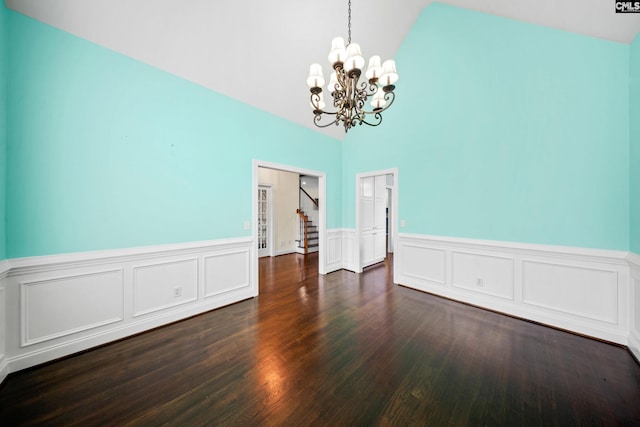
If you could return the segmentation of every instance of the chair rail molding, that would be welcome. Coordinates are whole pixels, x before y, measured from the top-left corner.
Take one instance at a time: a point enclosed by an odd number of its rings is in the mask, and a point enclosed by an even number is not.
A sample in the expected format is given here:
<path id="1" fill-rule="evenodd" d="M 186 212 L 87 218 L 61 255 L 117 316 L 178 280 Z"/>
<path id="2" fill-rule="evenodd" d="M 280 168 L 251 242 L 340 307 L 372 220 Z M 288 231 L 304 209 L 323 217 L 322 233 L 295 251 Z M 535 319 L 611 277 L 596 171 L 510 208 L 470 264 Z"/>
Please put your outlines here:
<path id="1" fill-rule="evenodd" d="M 0 318 L 0 382 L 10 373 L 119 339 L 258 295 L 257 273 L 253 271 L 254 241 L 251 237 L 100 251 L 13 259 L 0 262 L 0 304 L 3 314 Z"/>
<path id="2" fill-rule="evenodd" d="M 633 290 L 628 252 L 618 251 L 495 241 L 400 233 L 396 248 L 397 282 L 402 285 L 496 311 L 596 338 L 624 345 L 630 345 L 634 338 L 631 320 L 633 312 L 638 312 L 639 303 L 630 303 Z M 634 256 L 635 263 L 640 257 Z"/>

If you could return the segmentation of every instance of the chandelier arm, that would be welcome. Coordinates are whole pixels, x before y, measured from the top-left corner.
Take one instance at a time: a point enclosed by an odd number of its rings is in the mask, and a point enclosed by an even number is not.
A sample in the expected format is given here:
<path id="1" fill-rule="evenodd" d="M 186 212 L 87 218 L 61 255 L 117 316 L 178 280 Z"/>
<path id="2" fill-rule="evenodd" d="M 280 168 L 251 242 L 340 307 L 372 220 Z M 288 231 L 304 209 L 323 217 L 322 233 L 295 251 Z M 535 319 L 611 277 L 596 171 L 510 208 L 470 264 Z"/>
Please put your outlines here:
<path id="1" fill-rule="evenodd" d="M 380 125 L 382 121 L 382 114 L 381 116 L 380 112 L 376 112 L 374 116 L 375 119 L 377 119 L 377 123 L 371 123 L 365 120 L 362 121 L 362 123 L 366 124 L 373 127 Z"/>
<path id="2" fill-rule="evenodd" d="M 310 96 L 310 101 L 313 108 L 318 111 L 322 111 L 321 110 L 319 107 L 320 97 L 320 93 L 316 93 L 312 92 Z"/>
<path id="3" fill-rule="evenodd" d="M 322 118 L 322 115 L 328 115 L 339 116 L 340 110 L 333 112 L 326 111 L 319 108 L 320 94 L 318 93 L 311 93 L 310 99 L 313 107 L 315 108 L 314 113 L 314 123 L 319 127 L 326 127 L 336 123 L 340 120 L 336 117 L 333 121 L 326 125 L 320 125 L 319 123 Z"/>
<path id="4" fill-rule="evenodd" d="M 322 111 L 317 114 L 320 115 L 325 115 L 329 116 L 331 115 L 335 116 L 339 115 L 339 111 L 334 112 L 330 112 L 322 110 Z"/>
<path id="5" fill-rule="evenodd" d="M 358 82 L 360 83 L 360 87 L 359 90 L 360 90 L 367 93 L 367 96 L 369 96 L 373 94 L 374 93 L 368 93 L 368 90 L 375 90 L 372 88 L 376 85 L 372 85 L 368 82 L 364 80 L 362 82 Z"/>
<path id="6" fill-rule="evenodd" d="M 328 127 L 332 125 L 338 125 L 339 121 L 337 118 L 332 121 L 325 124 L 319 124 L 322 119 L 322 113 L 320 114 L 316 114 L 313 121 L 316 126 L 320 128 L 324 128 Z"/>
<path id="7" fill-rule="evenodd" d="M 385 95 L 385 100 L 389 101 L 385 105 L 385 106 L 378 110 L 368 111 L 363 111 L 366 112 L 364 113 L 369 115 L 374 114 L 381 113 L 388 109 L 393 103 L 395 99 L 395 93 L 393 92 L 387 92 Z"/>

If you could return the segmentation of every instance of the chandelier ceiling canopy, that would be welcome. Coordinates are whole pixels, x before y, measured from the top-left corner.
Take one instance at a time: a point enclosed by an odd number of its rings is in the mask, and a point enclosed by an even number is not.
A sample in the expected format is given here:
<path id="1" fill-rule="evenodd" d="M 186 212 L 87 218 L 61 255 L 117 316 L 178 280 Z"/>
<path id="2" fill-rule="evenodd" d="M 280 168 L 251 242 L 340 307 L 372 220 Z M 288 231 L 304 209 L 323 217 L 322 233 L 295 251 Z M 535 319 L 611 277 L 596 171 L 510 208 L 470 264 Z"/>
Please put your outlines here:
<path id="1" fill-rule="evenodd" d="M 372 126 L 378 126 L 382 120 L 381 113 L 391 106 L 395 98 L 395 84 L 399 77 L 396 68 L 395 61 L 391 59 L 382 62 L 379 56 L 371 56 L 365 75 L 366 80 L 360 80 L 365 62 L 359 44 L 351 42 L 351 0 L 348 1 L 348 40 L 347 45 L 341 36 L 333 39 L 328 59 L 333 69 L 327 88 L 333 99 L 333 107 L 336 111 L 325 111 L 326 105 L 323 92 L 325 81 L 321 65 L 317 63 L 312 64 L 307 82 L 311 92 L 310 102 L 314 115 L 314 124 L 319 127 L 327 127 L 333 125 L 342 125 L 347 133 L 352 126 L 366 124 Z M 370 98 L 371 109 L 367 110 L 367 102 Z"/>

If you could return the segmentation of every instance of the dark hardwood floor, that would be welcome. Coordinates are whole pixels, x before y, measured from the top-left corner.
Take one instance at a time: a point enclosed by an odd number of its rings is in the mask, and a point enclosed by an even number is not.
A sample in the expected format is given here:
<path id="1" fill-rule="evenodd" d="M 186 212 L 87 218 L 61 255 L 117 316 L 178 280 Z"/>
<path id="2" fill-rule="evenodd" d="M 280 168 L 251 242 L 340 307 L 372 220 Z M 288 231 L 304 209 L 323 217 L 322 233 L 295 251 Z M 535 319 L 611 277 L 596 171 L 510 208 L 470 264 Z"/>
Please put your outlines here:
<path id="1" fill-rule="evenodd" d="M 0 389 L 0 425 L 108 425 L 245 426 L 354 425 L 505 426 L 640 425 L 640 367 L 625 349 L 393 285 L 390 270 L 384 264 L 367 269 L 361 276 L 343 270 L 323 277 L 317 274 L 317 256 L 288 255 L 260 261 L 260 296 L 40 367 L 10 375 Z"/>

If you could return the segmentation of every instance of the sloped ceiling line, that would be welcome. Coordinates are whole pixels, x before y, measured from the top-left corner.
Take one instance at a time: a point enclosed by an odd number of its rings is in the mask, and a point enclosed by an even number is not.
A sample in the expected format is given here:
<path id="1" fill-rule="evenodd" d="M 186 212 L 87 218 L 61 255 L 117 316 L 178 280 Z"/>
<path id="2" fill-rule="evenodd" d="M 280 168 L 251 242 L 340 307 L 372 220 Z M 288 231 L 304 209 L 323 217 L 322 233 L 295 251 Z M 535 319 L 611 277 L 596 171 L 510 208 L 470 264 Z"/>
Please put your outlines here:
<path id="1" fill-rule="evenodd" d="M 324 64 L 332 36 L 346 36 L 346 0 L 328 0 L 322 3 L 294 0 L 248 0 L 241 2 L 200 0 L 22 0 L 5 0 L 8 8 L 138 60 L 169 72 L 255 107 L 339 139 L 345 137 L 342 128 L 336 127 L 321 130 L 313 126 L 305 81 L 310 63 L 321 62 L 328 73 L 328 65 Z M 513 19 L 621 43 L 630 43 L 640 30 L 640 14 L 615 14 L 615 2 L 610 0 L 442 0 L 447 4 Z M 401 3 L 393 0 L 352 0 L 353 20 L 353 41 L 361 43 L 366 59 L 375 54 L 391 59 L 423 9 L 433 0 L 406 0 Z"/>

